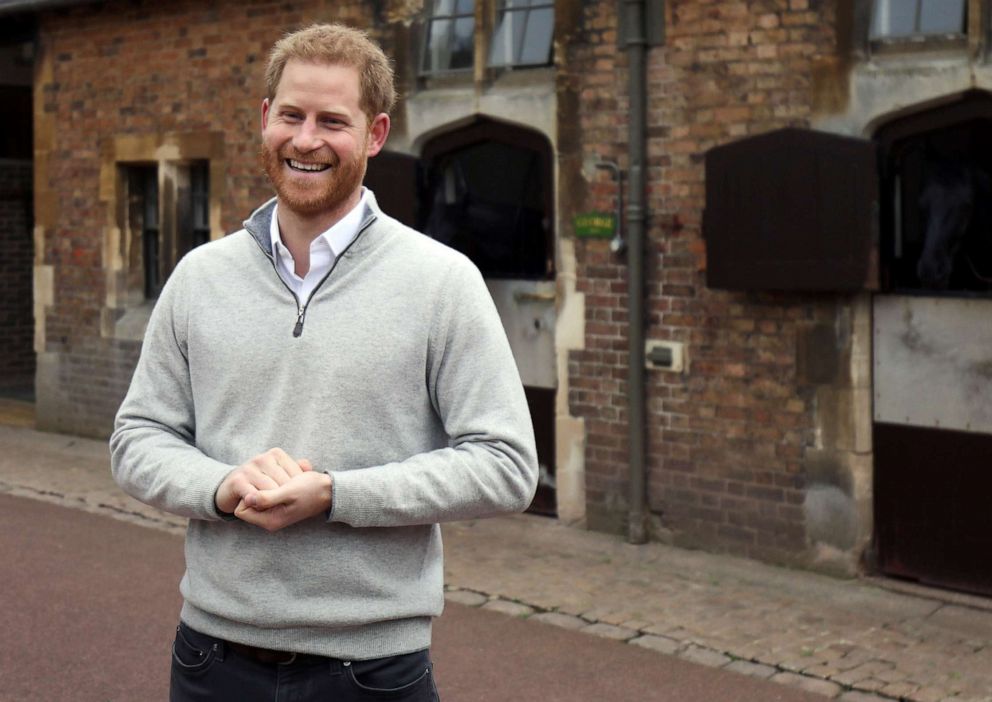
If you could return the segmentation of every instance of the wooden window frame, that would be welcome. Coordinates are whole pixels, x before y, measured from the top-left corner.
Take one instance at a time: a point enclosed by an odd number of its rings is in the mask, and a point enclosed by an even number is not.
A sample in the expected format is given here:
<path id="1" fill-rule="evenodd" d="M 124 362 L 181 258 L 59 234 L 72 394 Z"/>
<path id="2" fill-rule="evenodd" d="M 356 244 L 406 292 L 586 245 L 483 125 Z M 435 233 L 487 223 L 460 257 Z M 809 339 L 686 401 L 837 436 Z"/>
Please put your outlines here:
<path id="1" fill-rule="evenodd" d="M 992 34 L 992 0 L 966 0 L 966 31 L 962 34 L 922 34 L 903 37 L 871 38 L 871 30 L 876 0 L 854 0 L 853 24 L 854 48 L 855 54 L 864 57 L 904 56 L 913 54 L 956 53 L 967 52 L 977 57 L 987 52 Z"/>

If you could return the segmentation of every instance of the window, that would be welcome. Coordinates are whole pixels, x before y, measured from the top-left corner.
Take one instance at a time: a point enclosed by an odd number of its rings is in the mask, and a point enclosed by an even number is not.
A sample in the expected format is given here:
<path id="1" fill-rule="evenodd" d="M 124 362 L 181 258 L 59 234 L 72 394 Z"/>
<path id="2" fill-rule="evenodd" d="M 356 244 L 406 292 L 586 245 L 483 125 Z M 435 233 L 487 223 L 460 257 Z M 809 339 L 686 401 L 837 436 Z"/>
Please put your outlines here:
<path id="1" fill-rule="evenodd" d="M 551 59 L 551 49 L 554 24 L 553 3 L 540 0 L 501 0 L 499 13 L 489 52 L 489 65 L 495 67 L 537 65 L 547 65 Z"/>
<path id="2" fill-rule="evenodd" d="M 196 161 L 185 164 L 164 163 L 151 165 L 122 165 L 125 186 L 126 220 L 122 228 L 126 233 L 129 243 L 128 288 L 141 293 L 145 300 L 157 299 L 165 281 L 181 257 L 190 250 L 210 239 L 209 214 L 209 164 L 205 161 Z M 169 197 L 161 197 L 163 189 L 168 193 Z"/>
<path id="3" fill-rule="evenodd" d="M 158 179 L 157 168 L 153 166 L 135 166 L 127 168 L 128 229 L 132 234 L 134 244 L 140 241 L 140 269 L 143 293 L 146 299 L 153 299 L 157 297 L 161 287 L 161 280 L 159 262 Z M 133 247 L 132 251 L 137 251 L 139 247 Z"/>
<path id="4" fill-rule="evenodd" d="M 141 341 L 155 301 L 177 262 L 191 249 L 221 234 L 226 181 L 224 135 L 219 132 L 166 132 L 149 134 L 121 134 L 101 142 L 100 189 L 99 200 L 106 209 L 103 244 L 106 279 L 104 303 L 101 309 L 101 336 L 124 341 Z"/>
<path id="5" fill-rule="evenodd" d="M 432 9 L 428 20 L 422 68 L 423 73 L 436 73 L 471 69 L 473 65 L 475 22 L 475 13 L 474 0 L 432 0 Z"/>
<path id="6" fill-rule="evenodd" d="M 544 66 L 551 62 L 554 30 L 554 0 L 466 0 L 428 0 L 428 7 L 420 72 L 425 76 L 468 71 L 479 65 L 497 69 Z M 481 42 L 476 40 L 477 32 L 485 39 Z"/>
<path id="7" fill-rule="evenodd" d="M 871 40 L 902 40 L 935 36 L 950 36 L 965 35 L 967 31 L 967 0 L 876 0 L 873 4 L 870 36 Z"/>

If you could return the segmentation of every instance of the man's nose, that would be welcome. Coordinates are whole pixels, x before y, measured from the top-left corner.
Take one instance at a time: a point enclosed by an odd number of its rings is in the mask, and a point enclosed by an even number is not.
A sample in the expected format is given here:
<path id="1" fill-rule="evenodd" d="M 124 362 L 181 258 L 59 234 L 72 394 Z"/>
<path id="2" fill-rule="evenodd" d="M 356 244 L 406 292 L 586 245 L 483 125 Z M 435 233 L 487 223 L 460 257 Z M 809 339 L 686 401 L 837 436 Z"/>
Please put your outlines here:
<path id="1" fill-rule="evenodd" d="M 300 152 L 309 152 L 320 148 L 321 144 L 317 131 L 317 126 L 315 120 L 306 119 L 295 133 L 292 140 L 294 148 Z"/>

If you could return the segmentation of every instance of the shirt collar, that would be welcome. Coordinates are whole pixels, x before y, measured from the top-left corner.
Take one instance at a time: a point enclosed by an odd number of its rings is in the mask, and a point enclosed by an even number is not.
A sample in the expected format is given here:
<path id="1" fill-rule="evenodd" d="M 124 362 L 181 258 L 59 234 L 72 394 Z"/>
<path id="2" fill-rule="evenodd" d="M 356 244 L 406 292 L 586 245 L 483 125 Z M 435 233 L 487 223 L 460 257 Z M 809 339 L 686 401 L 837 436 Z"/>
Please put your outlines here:
<path id="1" fill-rule="evenodd" d="M 327 246 L 332 252 L 335 257 L 339 256 L 357 236 L 365 210 L 370 191 L 363 186 L 359 202 L 346 215 L 316 238 L 310 246 Z M 270 235 L 273 251 L 278 252 L 285 248 L 281 239 L 278 221 L 278 201 L 273 209 L 270 226 Z"/>

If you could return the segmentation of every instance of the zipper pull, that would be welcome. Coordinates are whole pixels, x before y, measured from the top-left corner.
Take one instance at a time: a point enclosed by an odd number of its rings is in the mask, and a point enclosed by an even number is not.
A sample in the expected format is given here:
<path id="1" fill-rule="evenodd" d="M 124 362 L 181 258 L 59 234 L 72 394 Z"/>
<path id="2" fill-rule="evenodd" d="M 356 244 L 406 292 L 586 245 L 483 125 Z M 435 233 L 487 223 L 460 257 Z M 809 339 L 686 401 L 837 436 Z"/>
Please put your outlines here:
<path id="1" fill-rule="evenodd" d="M 304 307 L 300 307 L 298 317 L 293 332 L 293 337 L 296 338 L 300 337 L 302 334 L 304 321 L 304 317 L 306 309 L 304 305 Z"/>

